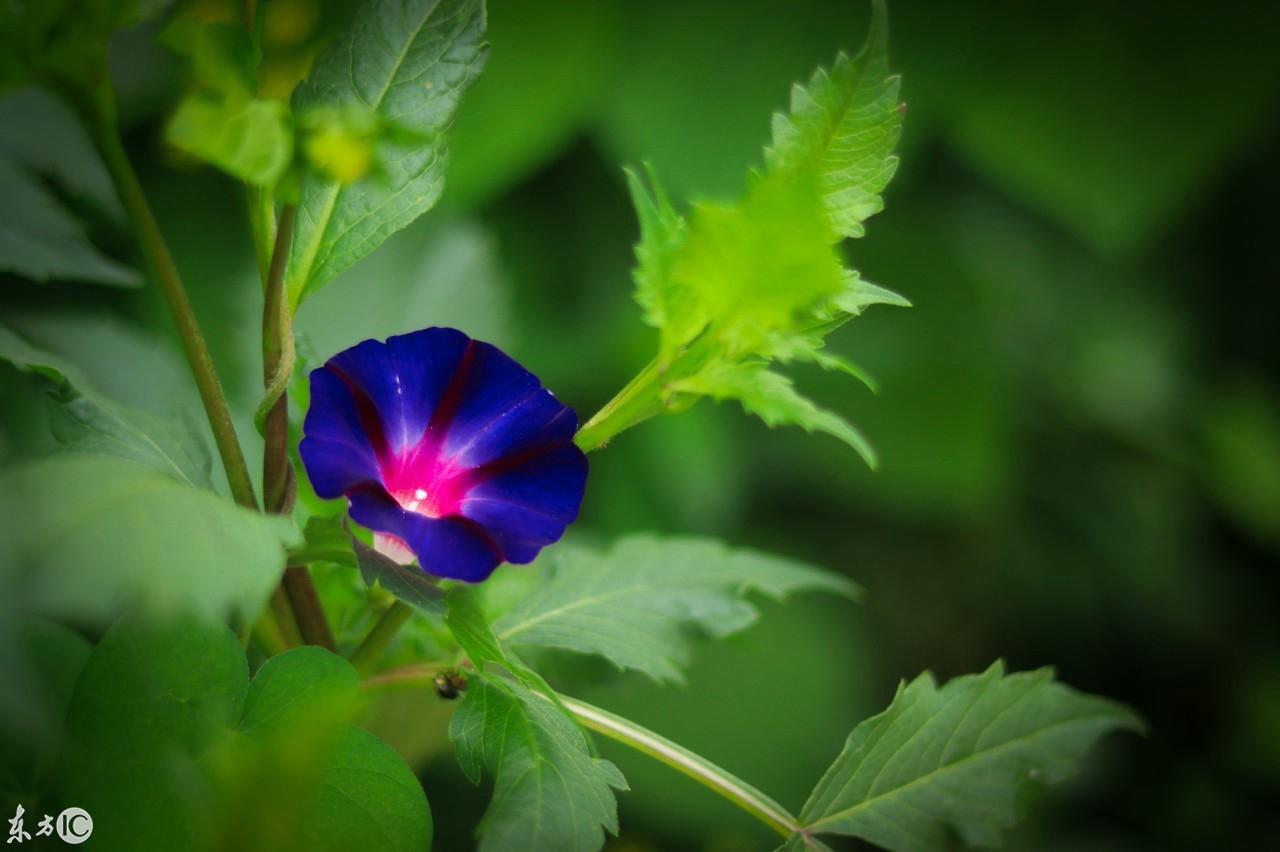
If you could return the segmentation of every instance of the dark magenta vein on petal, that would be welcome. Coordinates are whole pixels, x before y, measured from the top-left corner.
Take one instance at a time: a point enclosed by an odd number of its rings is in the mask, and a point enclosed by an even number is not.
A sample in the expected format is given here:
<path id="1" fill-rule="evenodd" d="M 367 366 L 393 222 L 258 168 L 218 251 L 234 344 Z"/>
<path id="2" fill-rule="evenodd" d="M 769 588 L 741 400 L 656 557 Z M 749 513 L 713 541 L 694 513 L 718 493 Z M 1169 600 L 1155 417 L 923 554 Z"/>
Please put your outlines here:
<path id="1" fill-rule="evenodd" d="M 330 371 L 340 379 L 351 394 L 362 427 L 378 459 L 381 463 L 390 456 L 380 411 L 371 396 L 343 370 L 337 365 L 331 362 L 323 368 Z"/>

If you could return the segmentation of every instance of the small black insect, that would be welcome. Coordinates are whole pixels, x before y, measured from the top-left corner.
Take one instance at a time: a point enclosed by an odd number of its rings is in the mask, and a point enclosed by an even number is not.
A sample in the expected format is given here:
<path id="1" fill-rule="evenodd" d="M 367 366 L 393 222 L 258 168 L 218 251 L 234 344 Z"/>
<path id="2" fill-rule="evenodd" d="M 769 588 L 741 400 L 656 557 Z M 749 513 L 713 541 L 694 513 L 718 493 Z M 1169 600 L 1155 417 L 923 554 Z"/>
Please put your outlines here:
<path id="1" fill-rule="evenodd" d="M 437 672 L 433 679 L 436 690 L 439 696 L 446 699 L 457 699 L 460 692 L 465 691 L 468 685 L 466 677 L 461 672 L 449 670 Z"/>

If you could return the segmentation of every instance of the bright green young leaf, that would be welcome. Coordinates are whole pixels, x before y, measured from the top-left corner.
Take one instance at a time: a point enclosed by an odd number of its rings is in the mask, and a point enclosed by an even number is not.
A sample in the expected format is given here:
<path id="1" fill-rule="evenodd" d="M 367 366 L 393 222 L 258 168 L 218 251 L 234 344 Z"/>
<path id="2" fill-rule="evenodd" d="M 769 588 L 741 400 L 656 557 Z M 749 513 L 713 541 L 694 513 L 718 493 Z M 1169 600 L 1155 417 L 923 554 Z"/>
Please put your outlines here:
<path id="1" fill-rule="evenodd" d="M 183 485 L 147 466 L 117 458 L 78 454 L 66 454 L 12 468 L 0 478 L 0 491 L 23 520 L 0 545 L 0 565 L 13 574 L 12 581 L 29 594 L 32 612 L 92 621 L 108 620 L 129 606 L 166 614 L 188 612 L 219 620 L 236 613 L 249 617 L 259 612 L 284 567 L 285 547 L 297 537 L 291 521 L 246 510 L 210 492 Z"/>
<path id="2" fill-rule="evenodd" d="M 1072 773 L 1084 752 L 1102 735 L 1113 730 L 1142 731 L 1142 723 L 1130 709 L 1102 698 L 1082 694 L 1054 681 L 1051 669 L 1005 675 L 1001 662 L 981 674 L 956 678 L 940 688 L 927 672 L 900 689 L 889 709 L 857 726 L 802 810 L 801 823 L 814 834 L 854 835 L 891 850 L 945 850 L 952 830 L 969 845 L 997 846 L 1001 829 L 1014 824 L 1021 795 L 1042 784 L 1058 782 Z"/>
<path id="3" fill-rule="evenodd" d="M 866 280 L 856 271 L 846 270 L 844 274 L 844 285 L 840 292 L 832 299 L 831 307 L 853 316 L 859 315 L 867 307 L 874 304 L 882 304 L 905 307 L 911 307 L 910 301 L 896 293 Z"/>
<path id="4" fill-rule="evenodd" d="M 718 400 L 737 399 L 746 411 L 758 416 L 771 427 L 782 425 L 798 425 L 810 432 L 821 431 L 839 438 L 859 453 L 869 466 L 876 467 L 876 454 L 867 440 L 857 429 L 834 413 L 822 409 L 799 393 L 785 376 L 769 370 L 764 362 L 753 361 L 744 363 L 716 365 L 689 379 L 674 383 L 673 390 L 709 395 Z"/>
<path id="5" fill-rule="evenodd" d="M 633 274 L 636 285 L 635 298 L 644 311 L 644 318 L 647 323 L 662 330 L 665 336 L 686 340 L 693 337 L 706 322 L 706 317 L 700 314 L 693 303 L 694 295 L 687 286 L 673 279 L 672 265 L 687 234 L 684 220 L 672 207 L 653 169 L 648 168 L 648 176 L 652 194 L 634 170 L 626 170 L 628 185 L 640 224 L 640 241 L 635 248 L 637 264 Z"/>
<path id="6" fill-rule="evenodd" d="M 793 175 L 812 174 L 816 179 L 832 230 L 838 238 L 863 236 L 862 221 L 884 208 L 880 195 L 897 168 L 897 158 L 891 154 L 900 133 L 902 118 L 898 103 L 899 77 L 891 76 L 888 68 L 886 15 L 883 0 L 874 0 L 872 24 L 863 50 L 852 60 L 839 54 L 830 72 L 819 68 L 806 86 L 793 86 L 789 115 L 774 115 L 772 145 L 765 153 L 770 173 Z"/>
<path id="7" fill-rule="evenodd" d="M 287 105 L 280 101 L 257 98 L 255 70 L 260 57 L 243 27 L 221 24 L 202 24 L 191 18 L 178 18 L 160 35 L 160 40 L 179 53 L 190 57 L 200 87 L 182 99 L 166 130 L 167 140 L 192 155 L 207 161 L 238 178 L 257 185 L 270 186 L 276 184 L 293 157 L 293 130 Z"/>
<path id="8" fill-rule="evenodd" d="M 364 0 L 357 11 L 352 25 L 318 58 L 309 78 L 296 89 L 292 106 L 299 117 L 320 109 L 370 108 L 385 127 L 376 141 L 374 171 L 347 185 L 311 172 L 304 182 L 286 280 L 291 305 L 295 310 L 300 301 L 434 205 L 442 190 L 447 157 L 445 135 L 459 107 L 464 92 L 482 69 L 488 51 L 484 43 L 485 10 L 482 0 Z"/>
<path id="9" fill-rule="evenodd" d="M 756 350 L 762 332 L 791 328 L 843 288 L 841 263 L 827 236 L 829 230 L 813 182 L 802 179 L 787 180 L 765 177 L 754 180 L 746 197 L 735 207 L 704 204 L 694 206 L 687 239 L 673 261 L 672 276 L 694 293 L 698 311 L 704 313 L 711 330 L 732 357 Z M 689 340 L 668 334 L 663 340 L 666 357 Z"/>
<path id="10" fill-rule="evenodd" d="M 559 546 L 538 562 L 544 579 L 494 624 L 498 639 L 512 645 L 544 646 L 603 656 L 619 668 L 641 670 L 657 680 L 679 680 L 690 653 L 690 630 L 718 638 L 742 630 L 755 620 L 758 611 L 745 597 L 752 590 L 777 600 L 800 591 L 823 591 L 855 597 L 859 589 L 845 578 L 784 558 L 742 549 L 730 549 L 712 539 L 683 538 L 663 539 L 645 534 L 623 539 L 605 554 Z"/>
<path id="11" fill-rule="evenodd" d="M 379 848 L 408 851 L 429 848 L 432 830 L 430 812 L 417 779 L 390 747 L 362 729 L 340 723 L 357 689 L 358 676 L 346 661 L 320 648 L 298 648 L 270 660 L 249 683 L 245 657 L 233 633 L 220 624 L 182 619 L 160 626 L 125 620 L 112 627 L 87 662 L 72 699 L 62 771 L 62 793 L 93 814 L 95 842 L 112 849 L 155 848 L 229 848 L 249 838 L 269 849 L 354 849 L 374 841 Z"/>
<path id="12" fill-rule="evenodd" d="M 83 453 L 112 456 L 146 465 L 162 472 L 183 484 L 211 491 L 211 459 L 204 433 L 180 416 L 165 418 L 120 404 L 96 392 L 81 369 L 63 358 L 32 345 L 5 327 L 0 326 L 0 359 L 23 371 L 42 375 L 55 385 L 50 392 L 51 424 L 55 438 L 70 449 Z"/>
<path id="13" fill-rule="evenodd" d="M 481 673 L 473 674 L 465 699 L 455 711 L 448 731 L 465 774 L 478 784 L 483 766 L 494 776 L 494 796 L 479 828 L 481 850 L 546 850 L 550 852 L 599 849 L 604 843 L 604 830 L 617 834 L 616 802 L 611 788 L 627 790 L 625 779 L 612 763 L 590 756 L 583 733 L 550 700 L 540 697 L 518 682 Z"/>

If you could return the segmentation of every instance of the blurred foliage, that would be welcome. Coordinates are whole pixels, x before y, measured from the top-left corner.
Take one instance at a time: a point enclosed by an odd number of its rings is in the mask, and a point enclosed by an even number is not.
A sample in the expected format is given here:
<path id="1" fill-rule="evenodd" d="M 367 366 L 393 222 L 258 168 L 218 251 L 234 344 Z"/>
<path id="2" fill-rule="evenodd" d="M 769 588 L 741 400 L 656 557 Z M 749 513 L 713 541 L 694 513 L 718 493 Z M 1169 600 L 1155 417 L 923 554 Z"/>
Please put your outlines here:
<path id="1" fill-rule="evenodd" d="M 1055 664 L 1071 686 L 1129 702 L 1150 722 L 1147 739 L 1107 741 L 1089 773 L 1032 815 L 1006 842 L 1014 849 L 1266 848 L 1280 844 L 1280 579 L 1280 348 L 1275 343 L 1280 257 L 1270 247 L 1280 183 L 1280 11 L 1265 4 L 948 4 L 901 0 L 890 4 L 891 55 L 908 104 L 898 176 L 848 261 L 913 302 L 913 310 L 872 312 L 829 337 L 829 349 L 868 368 L 882 389 L 876 397 L 844 379 L 802 367 L 795 376 L 805 395 L 860 424 L 882 459 L 876 474 L 834 439 L 766 429 L 733 408 L 704 401 L 683 415 L 645 423 L 595 455 L 579 537 L 648 530 L 715 535 L 842 570 L 868 591 L 856 609 L 809 597 L 766 608 L 758 626 L 724 643 L 696 645 L 688 687 L 621 681 L 603 666 L 572 664 L 595 683 L 582 697 L 629 716 L 740 773 L 792 808 L 837 752 L 851 721 L 888 704 L 898 681 L 930 668 L 942 679 L 1007 658 L 1012 670 Z M 863 41 L 866 5 L 835 0 L 592 3 L 495 0 L 490 7 L 492 61 L 456 121 L 442 207 L 351 268 L 299 311 L 296 330 L 322 359 L 358 339 L 447 323 L 504 346 L 587 417 L 647 361 L 657 342 L 631 299 L 631 248 L 638 235 L 621 167 L 652 160 L 672 196 L 724 201 L 742 194 L 743 163 L 760 164 L 770 112 L 786 108 L 789 86 Z M 180 92 L 171 54 L 151 46 L 146 28 L 120 33 L 112 59 L 129 138 L 246 437 L 260 379 L 257 274 L 241 191 L 226 179 L 193 166 L 161 141 Z M 0 278 L 0 314 L 28 340 L 85 368 L 93 387 L 163 417 L 181 392 L 129 381 L 140 361 L 177 348 L 157 293 L 55 281 L 41 286 Z M 620 796 L 621 849 L 769 849 L 769 836 L 665 768 L 607 747 L 634 791 Z M 426 691 L 382 695 L 367 712 L 373 728 L 416 764 L 434 808 L 439 848 L 464 848 L 480 812 L 445 740 L 447 704 Z M 279 97 L 343 16 L 338 2 L 307 18 L 298 0 L 271 0 L 260 90 Z M 110 197 L 70 198 L 58 191 L 65 174 L 98 172 L 88 152 L 68 143 L 53 163 L 28 155 L 20 164 L 77 215 L 87 209 L 93 250 L 125 270 L 139 263 Z M 0 460 L 7 465 L 48 450 L 47 380 L 0 365 Z M 6 658 L 17 652 L 14 602 L 0 601 Z M 209 19 L 235 20 L 236 3 L 208 2 Z"/>

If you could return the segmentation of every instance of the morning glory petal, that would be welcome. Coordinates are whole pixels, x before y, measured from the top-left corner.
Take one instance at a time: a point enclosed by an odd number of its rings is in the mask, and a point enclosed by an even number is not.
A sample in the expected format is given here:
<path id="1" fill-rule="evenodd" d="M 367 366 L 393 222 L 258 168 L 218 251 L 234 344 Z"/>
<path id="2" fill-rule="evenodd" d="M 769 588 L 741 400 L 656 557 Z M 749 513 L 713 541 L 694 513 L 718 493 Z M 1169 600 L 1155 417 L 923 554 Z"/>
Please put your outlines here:
<path id="1" fill-rule="evenodd" d="M 300 453 L 313 486 L 322 497 L 347 496 L 351 518 L 380 534 L 375 539 L 413 552 L 424 569 L 434 574 L 474 582 L 486 578 L 501 561 L 532 562 L 542 547 L 557 541 L 579 512 L 587 474 L 587 457 L 572 443 L 578 416 L 543 387 L 537 377 L 492 345 L 472 340 L 454 329 L 432 328 L 380 341 L 366 340 L 337 355 L 311 374 L 312 405 L 306 416 Z"/>

